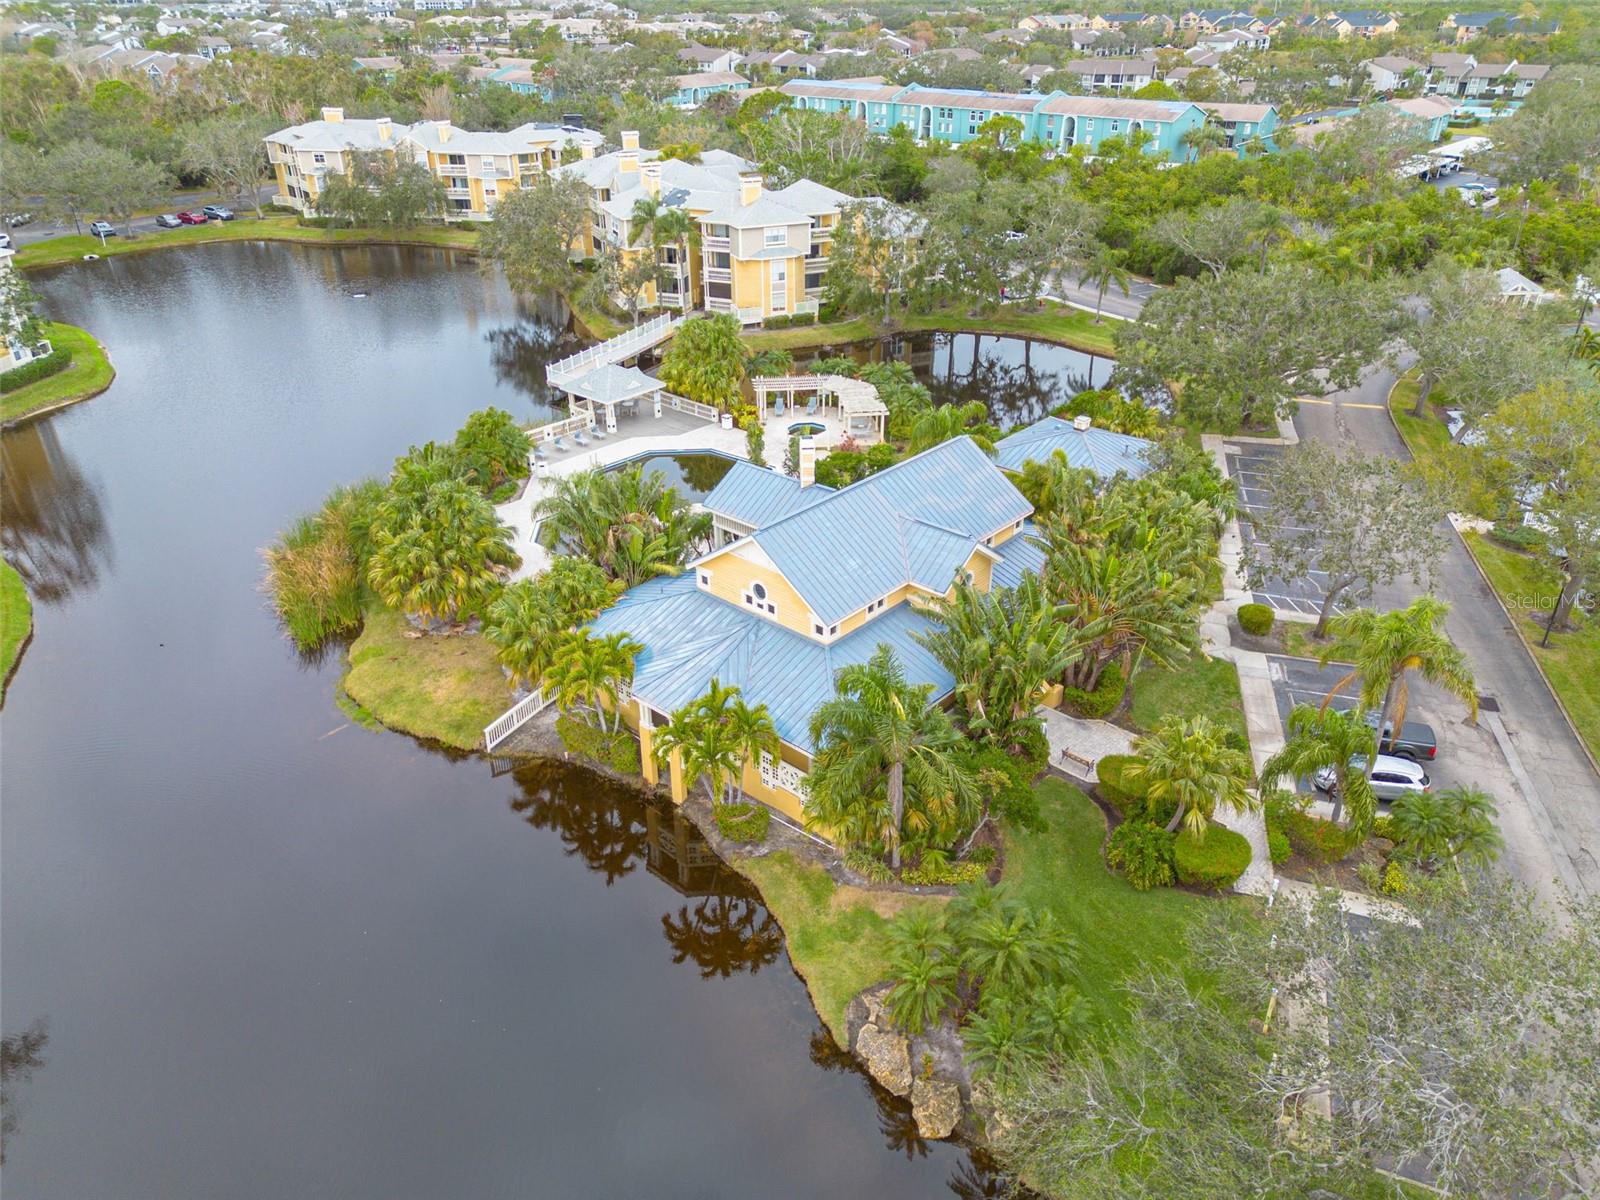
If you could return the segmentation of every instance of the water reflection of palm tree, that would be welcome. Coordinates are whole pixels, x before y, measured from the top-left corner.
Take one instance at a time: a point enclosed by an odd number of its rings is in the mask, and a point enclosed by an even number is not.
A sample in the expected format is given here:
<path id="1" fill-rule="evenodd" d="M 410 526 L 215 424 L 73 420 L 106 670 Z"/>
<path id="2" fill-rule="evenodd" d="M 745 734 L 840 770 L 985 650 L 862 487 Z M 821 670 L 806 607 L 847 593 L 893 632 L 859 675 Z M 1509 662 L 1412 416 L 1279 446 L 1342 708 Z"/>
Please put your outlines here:
<path id="1" fill-rule="evenodd" d="M 47 1023 L 41 1018 L 19 1033 L 7 1035 L 0 1039 L 0 1163 L 4 1163 L 6 1154 L 18 1127 L 18 1090 L 44 1062 L 43 1051 L 48 1042 Z"/>
<path id="2" fill-rule="evenodd" d="M 5 433 L 0 440 L 0 508 L 5 513 L 0 538 L 6 557 L 22 576 L 35 603 L 53 603 L 96 586 L 102 569 L 112 561 L 99 485 L 89 480 L 63 448 L 52 420 L 35 421 Z"/>
<path id="3" fill-rule="evenodd" d="M 565 325 L 553 323 L 540 316 L 523 316 L 513 325 L 490 330 L 484 336 L 490 347 L 491 363 L 498 381 L 533 399 L 537 409 L 553 415 L 559 406 L 559 394 L 546 383 L 545 370 L 547 364 L 564 356 L 566 349 L 560 345 Z"/>
<path id="4" fill-rule="evenodd" d="M 531 825 L 555 832 L 570 854 L 578 857 L 592 870 L 603 875 L 608 886 L 629 873 L 644 859 L 647 843 L 643 802 L 624 788 L 594 773 L 574 769 L 561 763 L 533 763 L 514 772 L 522 792 L 511 800 L 511 807 Z"/>
<path id="5" fill-rule="evenodd" d="M 753 895 L 725 893 L 705 897 L 691 909 L 688 905 L 680 906 L 677 914 L 667 913 L 661 919 L 664 936 L 674 951 L 673 961 L 680 964 L 692 960 L 700 969 L 702 979 L 726 978 L 743 971 L 754 973 L 778 960 L 784 949 L 783 933 L 776 920 Z"/>

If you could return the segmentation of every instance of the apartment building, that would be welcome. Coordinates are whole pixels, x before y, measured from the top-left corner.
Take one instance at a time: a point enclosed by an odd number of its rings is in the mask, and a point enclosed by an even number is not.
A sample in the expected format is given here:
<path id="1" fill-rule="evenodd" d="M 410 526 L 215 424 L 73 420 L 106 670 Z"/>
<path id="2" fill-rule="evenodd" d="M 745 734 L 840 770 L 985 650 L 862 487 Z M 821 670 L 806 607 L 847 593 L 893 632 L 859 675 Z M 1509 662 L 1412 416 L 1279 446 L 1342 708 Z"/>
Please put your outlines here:
<path id="1" fill-rule="evenodd" d="M 636 131 L 623 131 L 621 150 L 561 166 L 561 172 L 582 179 L 591 191 L 592 226 L 586 244 L 573 249 L 586 256 L 612 249 L 627 259 L 640 254 L 655 254 L 659 278 L 644 289 L 646 305 L 733 313 L 748 324 L 773 316 L 816 312 L 840 210 L 852 197 L 803 178 L 782 190 L 768 191 L 754 164 L 726 151 L 705 151 L 697 163 L 661 158 L 658 151 L 641 150 Z M 640 217 L 641 200 L 660 208 L 686 212 L 698 232 L 696 239 L 655 239 Z"/>
<path id="2" fill-rule="evenodd" d="M 506 132 L 481 132 L 458 129 L 447 121 L 422 122 L 412 126 L 397 124 L 386 118 L 364 119 L 346 118 L 341 108 L 323 108 L 320 119 L 278 131 L 265 139 L 278 186 L 277 204 L 305 213 L 315 212 L 317 198 L 330 175 L 349 174 L 358 152 L 378 152 L 407 157 L 426 166 L 446 187 L 450 215 L 456 219 L 488 220 L 496 203 L 510 191 L 529 184 L 539 174 L 556 168 L 566 156 L 592 154 L 604 143 L 602 134 L 576 127 L 531 123 Z"/>

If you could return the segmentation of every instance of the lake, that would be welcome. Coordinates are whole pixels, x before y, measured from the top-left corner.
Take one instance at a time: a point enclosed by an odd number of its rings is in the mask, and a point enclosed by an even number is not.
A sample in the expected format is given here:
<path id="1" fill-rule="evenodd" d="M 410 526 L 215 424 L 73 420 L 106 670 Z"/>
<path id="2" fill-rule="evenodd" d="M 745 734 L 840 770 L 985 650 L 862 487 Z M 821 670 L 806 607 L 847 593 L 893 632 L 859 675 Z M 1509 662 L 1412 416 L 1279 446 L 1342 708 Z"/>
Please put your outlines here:
<path id="1" fill-rule="evenodd" d="M 51 315 L 88 328 L 108 346 L 119 377 L 101 398 L 3 435 L 4 547 L 36 598 L 36 631 L 3 710 L 0 951 L 6 1034 L 45 1022 L 42 1062 L 15 1094 L 6 1194 L 35 1200 L 194 1197 L 916 1197 L 993 1194 L 998 1184 L 960 1146 L 921 1143 L 907 1112 L 833 1049 L 760 901 L 665 811 L 579 768 L 538 763 L 515 770 L 350 725 L 333 700 L 341 654 L 300 657 L 280 634 L 262 592 L 259 548 L 336 484 L 383 473 L 411 445 L 450 437 L 468 413 L 493 403 L 528 421 L 552 414 L 542 363 L 574 349 L 560 306 L 519 304 L 499 277 L 446 250 L 232 243 L 77 265 L 34 278 Z"/>

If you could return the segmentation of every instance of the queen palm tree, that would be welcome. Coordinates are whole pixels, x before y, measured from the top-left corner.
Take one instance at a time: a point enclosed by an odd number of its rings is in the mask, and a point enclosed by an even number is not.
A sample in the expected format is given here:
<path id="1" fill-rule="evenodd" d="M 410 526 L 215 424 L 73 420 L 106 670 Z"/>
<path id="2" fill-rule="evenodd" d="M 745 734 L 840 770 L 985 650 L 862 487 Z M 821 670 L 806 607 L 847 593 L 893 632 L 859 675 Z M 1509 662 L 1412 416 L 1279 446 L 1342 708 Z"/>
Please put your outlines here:
<path id="1" fill-rule="evenodd" d="M 1295 780 L 1331 767 L 1335 777 L 1333 821 L 1338 822 L 1343 806 L 1349 806 L 1352 827 L 1364 832 L 1369 830 L 1376 813 L 1377 799 L 1366 773 L 1351 771 L 1352 759 L 1370 760 L 1375 752 L 1376 734 L 1356 711 L 1319 710 L 1307 705 L 1296 705 L 1287 719 L 1288 737 L 1283 748 L 1264 763 L 1260 773 L 1260 787 L 1271 790 L 1285 776 Z"/>
<path id="2" fill-rule="evenodd" d="M 1431 595 L 1423 595 L 1405 608 L 1381 614 L 1369 609 L 1355 609 L 1336 616 L 1329 625 L 1337 640 L 1354 643 L 1353 668 L 1336 682 L 1324 699 L 1322 707 L 1326 711 L 1334 696 L 1356 683 L 1358 704 L 1362 710 L 1378 708 L 1380 728 L 1401 729 L 1409 702 L 1409 675 L 1413 671 L 1467 703 L 1472 719 L 1476 719 L 1478 706 L 1473 675 L 1468 660 L 1441 629 L 1450 605 Z M 1376 762 L 1376 756 L 1368 756 L 1367 772 L 1370 776 Z M 1332 657 L 1333 646 L 1322 653 L 1323 666 Z"/>
<path id="3" fill-rule="evenodd" d="M 698 225 L 683 208 L 669 208 L 659 213 L 654 222 L 653 235 L 659 244 L 672 244 L 677 252 L 677 262 L 686 286 L 678 292 L 683 298 L 683 308 L 689 308 L 688 286 L 691 276 L 689 269 L 689 251 L 690 239 L 698 230 Z"/>
<path id="4" fill-rule="evenodd" d="M 910 685 L 888 646 L 880 646 L 867 662 L 844 667 L 836 677 L 836 695 L 817 709 L 810 728 L 815 749 L 807 823 L 844 833 L 847 841 L 887 843 L 892 868 L 898 869 L 904 833 L 953 838 L 976 808 L 974 783 L 954 755 L 963 742 L 948 715 L 930 701 L 931 685 Z"/>
<path id="5" fill-rule="evenodd" d="M 730 782 L 741 770 L 746 757 L 725 717 L 740 689 L 723 685 L 714 677 L 706 693 L 675 713 L 666 727 L 655 732 L 653 743 L 657 757 L 665 762 L 675 751 L 680 753 L 686 780 L 704 779 L 708 797 L 713 804 L 721 803 L 728 793 Z"/>
<path id="6" fill-rule="evenodd" d="M 660 203 L 659 198 L 644 196 L 636 199 L 629 216 L 629 227 L 632 235 L 630 248 L 641 249 L 648 245 L 654 247 L 657 242 L 656 228 L 658 223 L 670 210 Z"/>
<path id="7" fill-rule="evenodd" d="M 1097 241 L 1079 265 L 1079 284 L 1093 283 L 1097 290 L 1097 301 L 1094 318 L 1095 325 L 1103 323 L 1102 312 L 1105 295 L 1111 286 L 1117 286 L 1125 297 L 1130 293 L 1132 276 L 1125 266 L 1127 252 L 1113 247 L 1103 242 Z"/>
<path id="8" fill-rule="evenodd" d="M 1135 759 L 1124 768 L 1128 777 L 1145 781 L 1147 796 L 1151 802 L 1173 801 L 1176 807 L 1166 829 L 1174 833 L 1181 825 L 1194 837 L 1202 837 L 1219 803 L 1240 812 L 1258 809 L 1262 801 L 1251 790 L 1251 765 L 1247 753 L 1228 747 L 1221 729 L 1204 715 L 1185 720 L 1175 714 L 1165 717 L 1152 734 L 1140 738 L 1134 743 Z"/>
<path id="9" fill-rule="evenodd" d="M 612 732 L 621 730 L 621 706 L 619 696 L 621 685 L 632 682 L 635 656 L 645 648 L 621 632 L 597 638 L 585 630 L 568 637 L 557 651 L 550 672 L 552 685 L 558 705 L 564 712 L 580 705 L 589 708 L 602 731 L 607 728 L 605 712 L 608 705 L 614 714 Z"/>

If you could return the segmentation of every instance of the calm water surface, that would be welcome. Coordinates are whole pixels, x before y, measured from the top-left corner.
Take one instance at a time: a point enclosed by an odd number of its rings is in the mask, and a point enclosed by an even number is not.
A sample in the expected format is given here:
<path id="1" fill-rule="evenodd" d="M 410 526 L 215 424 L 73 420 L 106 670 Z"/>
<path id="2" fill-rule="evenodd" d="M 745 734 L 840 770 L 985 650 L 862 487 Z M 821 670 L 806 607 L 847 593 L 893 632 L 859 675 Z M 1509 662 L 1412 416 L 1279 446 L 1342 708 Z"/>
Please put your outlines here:
<path id="1" fill-rule="evenodd" d="M 450 436 L 467 413 L 492 402 L 526 418 L 548 412 L 541 363 L 559 353 L 564 314 L 519 306 L 498 279 L 443 251 L 228 244 L 72 267 L 36 281 L 52 313 L 93 330 L 109 347 L 119 378 L 98 400 L 4 435 L 4 546 L 36 595 L 36 634 L 4 707 L 1 955 L 6 1033 L 47 1021 L 44 1061 L 18 1093 L 4 1179 L 8 1200 L 226 1197 L 918 1197 L 986 1194 L 995 1187 L 958 1147 L 919 1143 L 904 1111 L 830 1051 L 769 913 L 672 818 L 582 771 L 551 766 L 495 776 L 488 761 L 437 754 L 403 737 L 350 727 L 332 701 L 339 656 L 306 662 L 280 636 L 259 592 L 259 547 L 336 483 L 384 471 L 410 444 Z"/>

